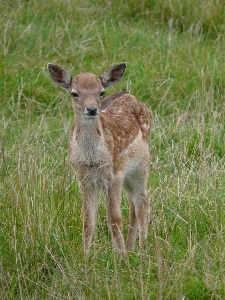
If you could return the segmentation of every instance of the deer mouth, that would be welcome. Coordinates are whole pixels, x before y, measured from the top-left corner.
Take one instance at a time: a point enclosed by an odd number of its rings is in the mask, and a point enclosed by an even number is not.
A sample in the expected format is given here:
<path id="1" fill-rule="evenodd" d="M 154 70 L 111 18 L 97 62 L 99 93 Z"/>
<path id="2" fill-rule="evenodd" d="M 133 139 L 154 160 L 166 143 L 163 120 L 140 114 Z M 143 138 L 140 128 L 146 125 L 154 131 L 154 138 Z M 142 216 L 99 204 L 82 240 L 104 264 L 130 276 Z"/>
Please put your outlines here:
<path id="1" fill-rule="evenodd" d="M 84 113 L 86 116 L 90 116 L 93 117 L 98 115 L 99 113 L 99 108 L 97 107 L 85 107 L 84 112 Z"/>

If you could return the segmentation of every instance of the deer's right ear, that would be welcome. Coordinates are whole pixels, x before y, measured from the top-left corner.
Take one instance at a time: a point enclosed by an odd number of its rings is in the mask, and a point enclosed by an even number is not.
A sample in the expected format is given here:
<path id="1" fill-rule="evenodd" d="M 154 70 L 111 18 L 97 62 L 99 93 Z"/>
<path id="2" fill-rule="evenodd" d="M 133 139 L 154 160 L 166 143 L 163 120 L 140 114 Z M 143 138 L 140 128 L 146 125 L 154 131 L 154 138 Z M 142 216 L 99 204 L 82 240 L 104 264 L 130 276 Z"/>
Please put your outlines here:
<path id="1" fill-rule="evenodd" d="M 64 69 L 56 65 L 50 63 L 47 65 L 51 77 L 55 84 L 68 91 L 69 91 L 70 85 L 71 85 L 71 81 L 72 79 Z"/>

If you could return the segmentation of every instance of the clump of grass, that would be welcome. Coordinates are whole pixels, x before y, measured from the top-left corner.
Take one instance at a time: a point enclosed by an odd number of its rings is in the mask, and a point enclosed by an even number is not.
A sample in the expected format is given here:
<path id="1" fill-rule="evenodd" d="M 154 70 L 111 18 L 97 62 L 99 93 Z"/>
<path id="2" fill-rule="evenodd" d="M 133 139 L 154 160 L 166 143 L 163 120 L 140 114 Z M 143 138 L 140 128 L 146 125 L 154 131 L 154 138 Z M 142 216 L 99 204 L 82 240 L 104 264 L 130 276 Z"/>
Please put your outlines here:
<path id="1" fill-rule="evenodd" d="M 224 11 L 219 1 L 159 1 L 142 1 L 138 4 L 133 1 L 47 1 L 2 1 L 0 5 L 3 12 L 1 19 L 0 86 L 1 99 L 0 104 L 0 154 L 1 158 L 0 205 L 1 232 L 0 237 L 0 270 L 1 274 L 0 295 L 2 299 L 214 299 L 223 299 L 225 295 L 224 270 L 224 174 L 225 170 L 224 95 L 225 70 L 224 65 Z M 78 187 L 68 160 L 68 133 L 73 116 L 69 97 L 52 85 L 47 73 L 46 63 L 51 62 L 61 65 L 73 75 L 83 71 L 92 71 L 100 76 L 110 65 L 127 60 L 128 67 L 123 81 L 110 91 L 129 90 L 141 100 L 149 104 L 154 114 L 154 122 L 150 144 L 151 161 L 149 183 L 149 195 L 151 206 L 151 219 L 147 247 L 143 254 L 138 249 L 122 257 L 113 252 L 105 218 L 105 200 L 100 200 L 96 237 L 89 257 L 85 259 L 82 248 L 81 199 Z M 128 220 L 127 203 L 123 196 L 122 207 L 125 234 Z"/>

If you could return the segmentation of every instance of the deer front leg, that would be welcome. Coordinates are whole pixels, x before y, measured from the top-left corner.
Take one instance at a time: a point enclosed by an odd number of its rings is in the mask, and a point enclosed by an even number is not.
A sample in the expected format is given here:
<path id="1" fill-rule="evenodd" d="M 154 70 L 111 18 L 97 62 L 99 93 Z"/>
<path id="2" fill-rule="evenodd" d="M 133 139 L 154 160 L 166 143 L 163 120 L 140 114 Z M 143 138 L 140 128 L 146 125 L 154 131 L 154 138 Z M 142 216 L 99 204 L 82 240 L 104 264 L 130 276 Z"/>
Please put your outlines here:
<path id="1" fill-rule="evenodd" d="M 83 227 L 83 238 L 84 252 L 87 252 L 90 247 L 93 236 L 95 230 L 96 220 L 97 200 L 97 190 L 95 186 L 90 187 L 92 188 L 87 188 L 83 187 L 82 190 L 82 199 L 83 203 L 82 207 Z"/>
<path id="2" fill-rule="evenodd" d="M 115 179 L 114 179 L 112 183 L 110 185 L 107 192 L 107 216 L 109 229 L 111 232 L 114 245 L 116 249 L 117 250 L 121 250 L 125 253 L 125 245 L 123 236 L 122 231 L 122 223 L 121 204 L 122 182 L 121 178 L 119 177 Z"/>

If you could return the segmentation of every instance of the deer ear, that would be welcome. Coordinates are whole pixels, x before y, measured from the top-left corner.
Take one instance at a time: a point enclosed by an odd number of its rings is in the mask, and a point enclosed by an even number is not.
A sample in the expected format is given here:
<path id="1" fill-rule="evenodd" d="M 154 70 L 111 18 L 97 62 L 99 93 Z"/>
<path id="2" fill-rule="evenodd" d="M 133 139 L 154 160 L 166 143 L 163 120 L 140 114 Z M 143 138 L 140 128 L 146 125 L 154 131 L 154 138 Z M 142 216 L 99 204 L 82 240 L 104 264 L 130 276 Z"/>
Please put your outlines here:
<path id="1" fill-rule="evenodd" d="M 51 77 L 55 84 L 68 91 L 70 91 L 69 90 L 71 83 L 71 79 L 72 79 L 64 69 L 56 65 L 50 63 L 47 65 Z"/>
<path id="2" fill-rule="evenodd" d="M 122 64 L 114 66 L 114 67 L 108 69 L 100 78 L 102 81 L 103 87 L 108 88 L 106 87 L 112 86 L 118 83 L 122 77 L 126 68 L 126 63 L 122 63 Z"/>

